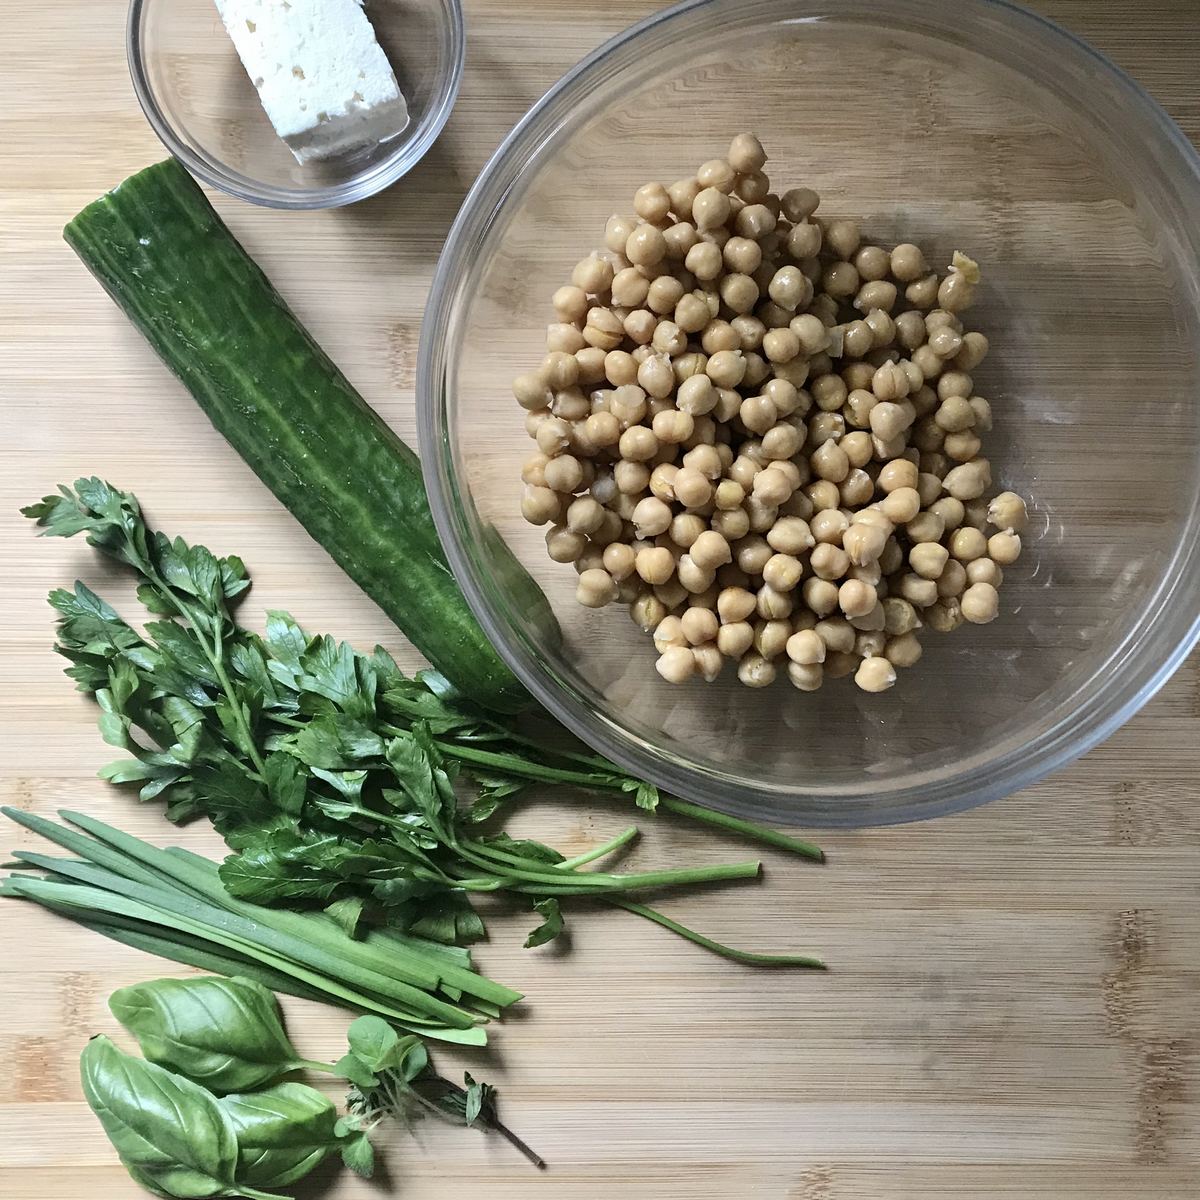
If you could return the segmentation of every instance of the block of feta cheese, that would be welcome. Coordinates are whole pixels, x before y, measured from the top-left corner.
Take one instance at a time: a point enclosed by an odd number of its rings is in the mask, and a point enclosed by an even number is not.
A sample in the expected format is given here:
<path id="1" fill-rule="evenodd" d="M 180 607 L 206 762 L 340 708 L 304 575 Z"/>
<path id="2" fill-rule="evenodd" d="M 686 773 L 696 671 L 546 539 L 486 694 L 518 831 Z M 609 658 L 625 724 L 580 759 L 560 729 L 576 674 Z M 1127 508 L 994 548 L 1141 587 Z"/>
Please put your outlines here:
<path id="1" fill-rule="evenodd" d="M 215 0 L 217 9 L 274 128 L 300 162 L 332 157 L 359 146 L 384 141 L 400 133 L 408 123 L 407 107 L 390 64 L 358 0 Z"/>

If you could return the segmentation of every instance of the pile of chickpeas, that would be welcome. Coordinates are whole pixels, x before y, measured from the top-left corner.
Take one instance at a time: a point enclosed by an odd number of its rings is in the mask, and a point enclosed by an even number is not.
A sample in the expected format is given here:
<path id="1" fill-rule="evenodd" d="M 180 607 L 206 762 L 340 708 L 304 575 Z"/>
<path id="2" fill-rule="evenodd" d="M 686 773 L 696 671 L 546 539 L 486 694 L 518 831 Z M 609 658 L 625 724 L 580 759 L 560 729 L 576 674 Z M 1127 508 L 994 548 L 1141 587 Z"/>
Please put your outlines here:
<path id="1" fill-rule="evenodd" d="M 864 241 L 856 221 L 815 218 L 819 196 L 803 186 L 775 195 L 763 170 L 767 156 L 755 135 L 740 134 L 725 157 L 670 185 L 648 182 L 633 195 L 634 216 L 613 216 L 606 225 L 604 250 L 580 261 L 554 298 L 545 359 L 512 385 L 537 451 L 523 467 L 522 515 L 546 530 L 550 558 L 576 566 L 578 602 L 593 609 L 620 601 L 655 642 L 658 674 L 672 683 L 716 679 L 729 658 L 742 684 L 766 687 L 784 665 L 791 683 L 804 692 L 851 673 L 862 690 L 882 692 L 921 657 L 920 629 L 944 632 L 997 617 L 1003 569 L 1017 560 L 1027 517 L 1023 499 L 1008 491 L 985 500 L 993 478 L 980 438 L 992 428 L 991 405 L 975 392 L 972 374 L 988 353 L 988 338 L 962 325 L 980 279 L 978 265 L 960 252 L 941 276 L 913 243 L 887 249 Z"/>

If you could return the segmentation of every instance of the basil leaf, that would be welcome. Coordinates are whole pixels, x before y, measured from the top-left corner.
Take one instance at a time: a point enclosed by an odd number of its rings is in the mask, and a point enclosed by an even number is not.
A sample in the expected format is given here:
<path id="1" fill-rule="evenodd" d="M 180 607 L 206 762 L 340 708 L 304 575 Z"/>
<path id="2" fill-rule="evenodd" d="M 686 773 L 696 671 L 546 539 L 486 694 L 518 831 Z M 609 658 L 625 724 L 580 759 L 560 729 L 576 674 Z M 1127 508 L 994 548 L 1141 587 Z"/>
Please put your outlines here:
<path id="1" fill-rule="evenodd" d="M 237 1183 L 267 1188 L 285 1187 L 305 1176 L 331 1153 L 339 1149 L 343 1139 L 337 1135 L 338 1114 L 334 1104 L 316 1089 L 296 1082 L 284 1082 L 262 1091 L 229 1095 L 218 1101 L 234 1129 L 238 1148 Z"/>
<path id="2" fill-rule="evenodd" d="M 147 1060 L 178 1072 L 216 1093 L 247 1091 L 271 1082 L 286 1072 L 306 1063 L 301 1060 L 285 1034 L 274 995 L 259 983 L 242 977 L 201 976 L 187 979 L 162 979 L 120 989 L 111 996 L 108 1004 L 115 1017 L 136 1038 Z"/>
<path id="3" fill-rule="evenodd" d="M 232 1125 L 214 1097 L 198 1085 L 160 1067 L 121 1052 L 107 1037 L 99 1036 L 90 1041 L 81 1058 L 81 1078 L 85 1096 L 127 1169 L 162 1195 L 195 1199 L 241 1195 L 235 1184 L 237 1144 Z"/>

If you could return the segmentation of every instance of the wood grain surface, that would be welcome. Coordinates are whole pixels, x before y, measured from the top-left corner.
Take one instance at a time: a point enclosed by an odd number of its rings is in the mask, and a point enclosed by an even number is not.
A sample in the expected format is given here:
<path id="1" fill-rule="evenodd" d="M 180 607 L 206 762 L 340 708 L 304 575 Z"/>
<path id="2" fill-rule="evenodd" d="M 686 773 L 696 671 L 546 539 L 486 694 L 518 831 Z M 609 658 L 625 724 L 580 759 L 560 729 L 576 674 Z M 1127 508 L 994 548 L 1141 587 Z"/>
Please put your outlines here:
<path id="1" fill-rule="evenodd" d="M 1021 795 L 936 824 L 825 836 L 829 867 L 803 868 L 769 852 L 762 886 L 671 901 L 671 911 L 733 941 L 766 949 L 813 948 L 835 965 L 827 976 L 754 973 L 715 961 L 624 914 L 579 914 L 569 952 L 520 950 L 528 920 L 498 920 L 479 957 L 487 972 L 529 993 L 525 1011 L 498 1031 L 494 1053 L 467 1064 L 502 1087 L 504 1115 L 553 1165 L 539 1176 L 497 1139 L 441 1128 L 385 1137 L 386 1173 L 372 1185 L 329 1173 L 299 1191 L 302 1197 L 533 1200 L 768 1198 L 779 1200 L 1190 1200 L 1200 1193 L 1200 738 L 1200 674 L 1194 657 L 1137 719 L 1075 766 Z M 132 95 L 124 61 L 122 0 L 56 0 L 52 5 L 9 5 L 0 60 L 0 633 L 0 801 L 43 813 L 78 806 L 141 835 L 217 853 L 218 841 L 198 827 L 173 836 L 154 806 L 143 808 L 93 778 L 105 756 L 89 705 L 58 671 L 45 592 L 78 576 L 128 596 L 82 544 L 36 541 L 14 510 L 61 480 L 96 471 L 141 494 L 159 525 L 248 560 L 256 581 L 250 610 L 287 606 L 310 627 L 394 647 L 407 666 L 416 662 L 382 616 L 316 548 L 221 440 L 61 242 L 62 222 L 106 188 L 162 154 Z M 414 439 L 413 373 L 423 300 L 451 215 L 488 154 L 516 119 L 579 56 L 655 7 L 641 0 L 468 0 L 470 47 L 464 91 L 442 140 L 402 185 L 353 211 L 287 215 L 218 200 L 218 206 L 324 345 L 403 437 Z M 5 1200 L 123 1200 L 138 1195 L 81 1099 L 75 1064 L 87 1037 L 116 1028 L 104 1005 L 111 989 L 171 968 L 16 902 L 0 904 L 0 1196 Z M 1146 84 L 1194 140 L 1200 137 L 1200 30 L 1194 0 L 1044 0 L 1036 7 L 1095 43 Z M 628 812 L 546 800 L 520 821 L 568 849 L 626 824 Z M 664 819 L 651 824 L 637 861 L 721 860 L 743 849 Z M 286 1006 L 303 1054 L 336 1056 L 346 1016 L 297 1001 Z"/>

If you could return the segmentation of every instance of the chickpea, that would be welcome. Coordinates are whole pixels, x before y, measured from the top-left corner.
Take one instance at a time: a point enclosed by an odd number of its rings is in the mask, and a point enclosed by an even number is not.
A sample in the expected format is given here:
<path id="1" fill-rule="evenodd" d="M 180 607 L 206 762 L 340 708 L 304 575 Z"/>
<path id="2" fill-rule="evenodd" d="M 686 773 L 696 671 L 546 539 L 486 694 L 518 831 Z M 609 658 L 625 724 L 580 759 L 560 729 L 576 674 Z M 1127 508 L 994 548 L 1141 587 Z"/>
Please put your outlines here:
<path id="1" fill-rule="evenodd" d="M 554 393 L 574 386 L 578 383 L 578 363 L 572 354 L 561 351 L 550 351 L 543 360 L 540 375 Z"/>
<path id="2" fill-rule="evenodd" d="M 963 624 L 964 618 L 960 600 L 955 598 L 946 598 L 929 606 L 925 613 L 926 624 L 935 631 L 939 633 L 945 633 L 952 632 Z"/>
<path id="3" fill-rule="evenodd" d="M 995 534 L 988 538 L 986 543 L 987 553 L 993 561 L 1001 566 L 1007 566 L 1017 561 L 1022 549 L 1021 537 L 1013 532 L 1004 531 Z"/>
<path id="4" fill-rule="evenodd" d="M 547 461 L 544 471 L 546 486 L 556 492 L 569 493 L 576 491 L 583 483 L 583 468 L 578 459 L 571 455 L 565 454 Z"/>
<path id="5" fill-rule="evenodd" d="M 719 289 L 722 300 L 732 312 L 739 315 L 750 313 L 759 297 L 758 286 L 749 275 L 742 273 L 732 273 L 726 275 L 720 282 Z"/>
<path id="6" fill-rule="evenodd" d="M 810 456 L 810 462 L 813 472 L 820 478 L 835 483 L 841 483 L 849 473 L 850 465 L 848 456 L 836 441 L 830 440 L 823 443 Z"/>
<path id="7" fill-rule="evenodd" d="M 899 486 L 890 491 L 880 503 L 880 509 L 889 520 L 895 524 L 907 524 L 916 518 L 921 509 L 921 497 L 913 486 Z"/>
<path id="8" fill-rule="evenodd" d="M 753 133 L 743 133 L 735 136 L 732 140 L 728 156 L 728 163 L 738 174 L 749 174 L 761 171 L 767 159 L 766 154 L 759 139 Z"/>
<path id="9" fill-rule="evenodd" d="M 615 273 L 611 286 L 612 304 L 627 308 L 636 308 L 642 305 L 647 298 L 650 282 L 633 267 L 626 267 Z"/>
<path id="10" fill-rule="evenodd" d="M 966 566 L 967 584 L 982 583 L 987 583 L 998 589 L 1003 581 L 1003 571 L 995 561 L 990 558 L 979 558 Z"/>
<path id="11" fill-rule="evenodd" d="M 743 587 L 730 587 L 722 590 L 717 596 L 717 611 L 721 621 L 727 625 L 746 621 L 754 613 L 756 606 L 756 599 L 753 593 Z"/>
<path id="12" fill-rule="evenodd" d="M 762 575 L 764 582 L 779 592 L 788 592 L 794 590 L 799 584 L 804 572 L 804 567 L 800 560 L 791 555 L 776 553 L 764 565 Z"/>
<path id="13" fill-rule="evenodd" d="M 546 532 L 546 544 L 549 555 L 553 561 L 564 563 L 575 562 L 586 548 L 586 538 L 581 534 L 569 530 L 563 525 L 554 525 Z"/>
<path id="14" fill-rule="evenodd" d="M 942 477 L 935 471 L 921 471 L 918 475 L 917 489 L 923 506 L 930 507 L 940 495 L 942 490 Z M 944 464 L 934 460 L 929 456 L 926 460 L 926 464 L 937 467 L 944 467 Z"/>
<path id="15" fill-rule="evenodd" d="M 619 348 L 624 338 L 626 330 L 622 320 L 610 308 L 596 307 L 589 310 L 581 339 L 589 345 L 606 352 Z M 576 351 L 583 347 L 575 346 Z"/>
<path id="16" fill-rule="evenodd" d="M 834 220 L 827 223 L 824 228 L 824 240 L 829 249 L 841 259 L 847 260 L 853 257 L 861 242 L 860 230 L 857 222 L 850 220 Z"/>
<path id="17" fill-rule="evenodd" d="M 601 608 L 614 601 L 617 596 L 617 585 L 604 569 L 587 569 L 580 574 L 576 591 L 576 599 L 583 606 L 591 608 Z"/>
<path id="18" fill-rule="evenodd" d="M 909 283 L 905 291 L 905 296 L 907 300 L 914 308 L 924 310 L 932 309 L 938 303 L 938 294 L 939 280 L 936 274 L 931 273 Z"/>
<path id="19" fill-rule="evenodd" d="M 849 558 L 850 563 L 856 566 L 863 566 L 877 562 L 887 542 L 888 533 L 876 526 L 860 523 L 851 525 L 843 535 L 842 546 Z"/>
<path id="20" fill-rule="evenodd" d="M 732 207 L 728 194 L 712 186 L 705 186 L 692 202 L 692 219 L 697 229 L 703 233 L 724 225 L 731 219 Z M 732 187 L 732 172 L 730 172 L 730 191 Z"/>
<path id="21" fill-rule="evenodd" d="M 825 268 L 821 280 L 821 285 L 825 293 L 836 300 L 847 300 L 858 292 L 860 285 L 859 273 L 851 263 L 838 260 Z"/>
<path id="22" fill-rule="evenodd" d="M 901 282 L 912 283 L 926 274 L 928 270 L 927 264 L 923 254 L 919 247 L 910 243 L 901 243 L 893 249 L 890 256 L 890 271 L 894 278 Z"/>
<path id="23" fill-rule="evenodd" d="M 749 516 L 743 508 L 739 508 L 726 511 L 716 512 L 711 519 L 711 525 L 714 531 L 718 532 L 732 544 L 746 537 L 750 529 L 750 523 Z"/>
<path id="24" fill-rule="evenodd" d="M 1021 533 L 1027 528 L 1028 518 L 1025 502 L 1021 497 L 1009 490 L 994 496 L 987 507 L 987 518 L 990 523 L 1002 532 Z"/>
<path id="25" fill-rule="evenodd" d="M 752 625 L 745 620 L 722 625 L 718 632 L 716 642 L 719 651 L 727 658 L 740 659 L 751 649 L 754 639 L 754 630 Z"/>
<path id="26" fill-rule="evenodd" d="M 831 581 L 814 577 L 804 581 L 801 587 L 801 593 L 805 604 L 818 618 L 828 616 L 837 608 L 839 600 L 839 590 L 837 585 Z"/>
<path id="27" fill-rule="evenodd" d="M 872 693 L 882 692 L 890 688 L 896 681 L 896 671 L 894 665 L 885 657 L 873 655 L 862 660 L 854 676 L 855 682 L 860 689 Z"/>
<path id="28" fill-rule="evenodd" d="M 945 531 L 954 531 L 963 523 L 965 512 L 962 502 L 947 496 L 936 501 L 928 507 L 930 512 L 941 519 Z"/>
<path id="29" fill-rule="evenodd" d="M 894 308 L 898 299 L 896 285 L 885 280 L 874 280 L 862 284 L 852 305 L 864 314 L 874 310 L 879 310 L 886 314 Z"/>
<path id="30" fill-rule="evenodd" d="M 687 640 L 683 633 L 681 619 L 678 615 L 667 615 L 653 630 L 653 640 L 656 650 L 661 653 L 671 646 L 687 646 Z"/>
<path id="31" fill-rule="evenodd" d="M 914 574 L 906 574 L 901 577 L 896 587 L 898 594 L 918 608 L 925 608 L 935 603 L 938 598 L 936 581 L 923 578 Z"/>
<path id="32" fill-rule="evenodd" d="M 551 522 L 557 522 L 560 518 L 562 502 L 559 494 L 545 486 L 526 486 L 523 493 L 521 507 L 522 517 L 532 525 L 541 525 Z"/>
<path id="33" fill-rule="evenodd" d="M 720 479 L 724 468 L 722 458 L 715 446 L 705 443 L 701 443 L 691 447 L 683 457 L 683 465 L 700 471 L 705 477 L 714 482 Z"/>
<path id="34" fill-rule="evenodd" d="M 953 359 L 961 350 L 963 342 L 962 335 L 951 326 L 938 326 L 929 336 L 927 344 L 940 359 Z"/>
<path id="35" fill-rule="evenodd" d="M 711 498 L 713 489 L 710 481 L 699 471 L 691 467 L 684 467 L 676 475 L 674 485 L 676 499 L 687 508 L 698 508 L 708 503 Z"/>
<path id="36" fill-rule="evenodd" d="M 629 236 L 624 247 L 624 253 L 629 262 L 637 266 L 650 267 L 662 262 L 667 253 L 667 243 L 662 231 L 652 224 L 641 223 L 637 226 Z"/>
<path id="37" fill-rule="evenodd" d="M 678 445 L 687 441 L 692 435 L 695 425 L 693 418 L 690 414 L 670 409 L 655 413 L 651 425 L 652 431 L 661 445 Z"/>
<path id="38" fill-rule="evenodd" d="M 769 686 L 774 680 L 776 676 L 776 669 L 772 663 L 758 654 L 746 654 L 740 661 L 737 671 L 738 678 L 744 685 L 757 688 Z"/>
<path id="39" fill-rule="evenodd" d="M 662 653 L 656 663 L 656 669 L 660 676 L 669 683 L 678 684 L 686 682 L 694 674 L 696 665 L 693 653 L 689 648 L 681 646 L 668 646 Z"/>
<path id="40" fill-rule="evenodd" d="M 638 502 L 633 513 L 636 536 L 640 539 L 649 539 L 665 532 L 670 526 L 673 514 L 668 504 L 652 495 Z"/>
<path id="41" fill-rule="evenodd" d="M 845 531 L 849 528 L 849 518 L 837 508 L 831 506 L 816 513 L 809 522 L 811 532 L 818 543 L 828 543 L 840 546 Z"/>
<path id="42" fill-rule="evenodd" d="M 615 253 L 623 253 L 626 241 L 637 225 L 636 219 L 614 214 L 606 223 L 604 240 L 607 248 Z"/>
<path id="43" fill-rule="evenodd" d="M 944 523 L 940 517 L 929 511 L 922 511 L 906 524 L 906 532 L 910 540 L 916 544 L 937 543 L 944 534 Z"/>
<path id="44" fill-rule="evenodd" d="M 967 568 L 961 561 L 952 558 L 946 565 L 941 575 L 936 582 L 939 598 L 951 598 L 960 596 L 968 583 Z"/>
<path id="45" fill-rule="evenodd" d="M 703 518 L 693 513 L 682 513 L 674 516 L 671 522 L 669 531 L 671 540 L 676 546 L 689 551 L 694 544 L 705 530 L 706 524 Z"/>
<path id="46" fill-rule="evenodd" d="M 890 577 L 900 571 L 904 561 L 904 552 L 895 536 L 889 538 L 881 555 L 878 564 L 882 574 Z"/>
<path id="47" fill-rule="evenodd" d="M 651 355 L 639 366 L 637 378 L 640 386 L 652 397 L 661 399 L 670 395 L 675 386 L 674 373 L 666 357 L 662 355 Z"/>
<path id="48" fill-rule="evenodd" d="M 623 495 L 630 497 L 640 495 L 648 486 L 651 471 L 644 463 L 638 462 L 620 461 L 614 465 L 613 476 L 618 492 Z"/>
<path id="49" fill-rule="evenodd" d="M 773 275 L 767 289 L 772 300 L 782 308 L 793 312 L 811 299 L 812 285 L 797 267 L 789 265 L 778 268 Z"/>
<path id="50" fill-rule="evenodd" d="M 606 572 L 618 583 L 630 578 L 635 570 L 635 562 L 636 554 L 632 547 L 625 543 L 615 542 L 608 545 L 603 549 L 601 562 Z"/>
<path id="51" fill-rule="evenodd" d="M 746 365 L 746 371 L 743 381 L 743 386 L 749 389 L 757 387 L 765 382 L 771 374 L 771 368 L 764 358 L 756 352 L 750 351 L 744 354 Z M 783 364 L 776 364 L 774 370 L 778 372 L 784 369 Z"/>
<path id="52" fill-rule="evenodd" d="M 970 527 L 963 527 L 954 531 L 950 538 L 949 549 L 953 557 L 963 563 L 968 563 L 984 556 L 988 551 L 988 541 L 980 530 Z"/>
<path id="53" fill-rule="evenodd" d="M 630 607 L 630 615 L 635 624 L 645 632 L 649 633 L 667 616 L 666 607 L 651 593 L 642 592 L 633 602 Z"/>
<path id="54" fill-rule="evenodd" d="M 962 347 L 953 361 L 956 369 L 968 373 L 976 369 L 986 358 L 989 348 L 989 342 L 986 336 L 981 333 L 972 331 L 962 334 Z"/>
<path id="55" fill-rule="evenodd" d="M 787 673 L 789 681 L 799 690 L 805 692 L 813 692 L 819 690 L 823 683 L 825 674 L 822 665 L 818 663 L 808 664 L 801 664 L 790 661 L 787 665 Z"/>
<path id="56" fill-rule="evenodd" d="M 614 268 L 610 261 L 598 254 L 594 254 L 579 262 L 573 270 L 571 280 L 573 286 L 590 295 L 601 295 L 609 291 L 614 277 Z"/>
<path id="57" fill-rule="evenodd" d="M 765 203 L 745 205 L 735 216 L 734 226 L 738 234 L 759 241 L 774 231 L 777 221 L 776 213 Z"/>
<path id="58" fill-rule="evenodd" d="M 875 484 L 873 479 L 866 471 L 859 468 L 852 468 L 839 486 L 839 490 L 842 507 L 857 508 L 868 503 L 873 496 Z"/>
<path id="59" fill-rule="evenodd" d="M 689 550 L 691 559 L 701 570 L 712 571 L 732 561 L 732 551 L 727 541 L 718 532 L 708 529 L 699 534 L 692 543 Z"/>
<path id="60" fill-rule="evenodd" d="M 604 520 L 604 510 L 596 500 L 590 497 L 582 497 L 569 504 L 566 516 L 566 526 L 574 533 L 591 534 L 600 527 Z"/>
<path id="61" fill-rule="evenodd" d="M 654 586 L 654 594 L 670 611 L 674 611 L 686 602 L 698 603 L 699 597 L 694 595 L 690 595 L 687 589 L 681 584 L 677 578 L 672 578 L 667 583 Z"/>
<path id="62" fill-rule="evenodd" d="M 966 309 L 975 301 L 975 285 L 964 273 L 953 270 L 940 283 L 937 294 L 937 301 L 941 308 L 953 314 Z"/>
<path id="63" fill-rule="evenodd" d="M 911 667 L 920 660 L 923 650 L 919 640 L 914 633 L 908 632 L 888 639 L 884 648 L 884 656 L 894 667 L 901 668 Z"/>
<path id="64" fill-rule="evenodd" d="M 844 577 L 850 567 L 850 557 L 843 548 L 829 543 L 821 543 L 813 549 L 810 559 L 810 568 L 817 578 L 834 582 Z"/>
<path id="65" fill-rule="evenodd" d="M 764 355 L 771 361 L 785 363 L 795 358 L 800 352 L 799 338 L 788 327 L 769 329 L 764 336 L 762 346 Z"/>
<path id="66" fill-rule="evenodd" d="M 975 624 L 985 624 L 995 619 L 999 611 L 999 596 L 995 587 L 989 583 L 979 582 L 970 585 L 963 594 L 960 601 L 961 612 L 964 619 Z"/>
<path id="67" fill-rule="evenodd" d="M 749 525 L 752 532 L 760 534 L 767 532 L 774 524 L 778 516 L 778 506 L 766 504 L 752 495 L 744 504 L 744 509 L 749 519 Z"/>
<path id="68" fill-rule="evenodd" d="M 874 588 L 861 580 L 847 579 L 838 590 L 838 603 L 846 617 L 852 619 L 865 616 L 872 611 L 878 601 L 877 595 Z"/>
<path id="69" fill-rule="evenodd" d="M 784 655 L 787 643 L 792 633 L 792 624 L 786 620 L 766 620 L 757 622 L 754 631 L 754 649 L 764 658 L 771 660 L 776 659 Z"/>
<path id="70" fill-rule="evenodd" d="M 942 485 L 948 494 L 963 502 L 978 499 L 990 483 L 990 470 L 986 460 L 977 458 L 974 462 L 961 465 L 950 470 L 942 481 Z"/>
<path id="71" fill-rule="evenodd" d="M 693 647 L 715 641 L 719 627 L 717 616 L 712 611 L 703 608 L 689 607 L 680 618 L 681 633 Z"/>
<path id="72" fill-rule="evenodd" d="M 970 397 L 973 390 L 973 379 L 965 373 L 960 371 L 949 371 L 944 373 L 938 378 L 937 387 L 937 394 L 940 400 L 944 401 L 953 396 Z"/>
<path id="73" fill-rule="evenodd" d="M 636 555 L 635 566 L 638 575 L 646 582 L 652 585 L 659 585 L 667 583 L 675 573 L 676 567 L 675 561 L 669 550 L 664 547 L 652 547 L 639 550 Z"/>
<path id="74" fill-rule="evenodd" d="M 947 548 L 937 543 L 923 542 L 913 546 L 909 553 L 909 562 L 913 571 L 922 578 L 935 581 L 941 574 L 950 555 Z"/>
<path id="75" fill-rule="evenodd" d="M 898 403 L 882 400 L 870 409 L 868 419 L 872 434 L 885 443 L 898 439 L 911 424 L 913 417 L 911 410 Z M 896 457 L 894 454 L 887 457 Z"/>

